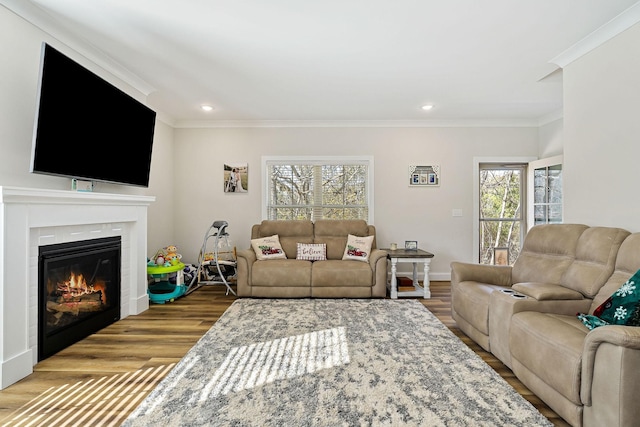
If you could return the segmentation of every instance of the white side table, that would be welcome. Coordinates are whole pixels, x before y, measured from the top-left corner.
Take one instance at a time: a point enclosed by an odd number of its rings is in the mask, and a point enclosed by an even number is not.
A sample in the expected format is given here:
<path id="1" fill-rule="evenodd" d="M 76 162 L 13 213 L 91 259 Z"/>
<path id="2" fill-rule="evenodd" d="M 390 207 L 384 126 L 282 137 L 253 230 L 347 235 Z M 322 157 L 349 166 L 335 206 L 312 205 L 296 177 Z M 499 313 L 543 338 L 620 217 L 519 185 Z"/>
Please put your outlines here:
<path id="1" fill-rule="evenodd" d="M 434 254 L 420 249 L 414 250 L 398 249 L 394 250 L 383 248 L 388 253 L 388 257 L 391 261 L 390 297 L 395 300 L 400 296 L 409 296 L 407 297 L 421 296 L 426 299 L 431 297 L 430 289 L 429 268 L 431 260 L 434 256 Z M 407 263 L 409 262 L 413 264 L 413 282 L 414 290 L 398 292 L 397 285 L 397 263 Z M 423 263 L 424 267 L 424 278 L 422 287 L 418 282 L 417 263 Z"/>

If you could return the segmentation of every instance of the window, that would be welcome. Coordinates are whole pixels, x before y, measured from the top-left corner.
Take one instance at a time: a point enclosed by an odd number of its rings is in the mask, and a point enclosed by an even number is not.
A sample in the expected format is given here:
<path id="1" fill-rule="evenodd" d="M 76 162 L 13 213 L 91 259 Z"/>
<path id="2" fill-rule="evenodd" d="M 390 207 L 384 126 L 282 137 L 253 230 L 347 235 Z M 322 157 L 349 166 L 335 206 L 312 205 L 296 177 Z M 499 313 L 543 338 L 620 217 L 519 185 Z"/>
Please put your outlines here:
<path id="1" fill-rule="evenodd" d="M 373 159 L 368 157 L 310 158 L 271 157 L 262 159 L 266 182 L 264 200 L 265 211 L 263 217 L 269 219 L 307 219 L 311 220 L 324 219 L 363 219 L 373 224 L 372 206 L 373 182 Z"/>
<path id="2" fill-rule="evenodd" d="M 481 163 L 479 169 L 479 260 L 480 264 L 498 264 L 496 254 L 508 254 L 508 260 L 500 260 L 500 263 L 512 264 L 519 254 L 524 233 L 526 229 L 525 214 L 525 192 L 526 164 L 520 163 L 501 164 Z"/>
<path id="3" fill-rule="evenodd" d="M 534 161 L 529 164 L 529 185 L 528 194 L 532 202 L 528 214 L 528 221 L 530 226 L 551 223 L 563 223 L 563 217 L 562 176 L 562 168 L 563 156 L 556 156 L 551 158 Z"/>

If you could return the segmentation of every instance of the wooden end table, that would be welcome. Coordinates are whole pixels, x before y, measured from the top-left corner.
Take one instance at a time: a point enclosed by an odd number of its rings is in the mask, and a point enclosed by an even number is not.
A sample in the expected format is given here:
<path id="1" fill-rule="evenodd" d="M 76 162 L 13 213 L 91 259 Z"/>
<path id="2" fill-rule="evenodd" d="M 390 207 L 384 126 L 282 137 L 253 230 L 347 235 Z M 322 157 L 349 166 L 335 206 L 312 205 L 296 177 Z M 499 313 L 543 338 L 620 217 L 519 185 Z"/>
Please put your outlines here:
<path id="1" fill-rule="evenodd" d="M 391 261 L 390 297 L 395 300 L 400 296 L 414 297 L 415 296 L 422 297 L 426 299 L 431 298 L 429 274 L 429 268 L 431 260 L 435 254 L 419 249 L 413 250 L 400 249 L 392 250 L 388 248 L 383 248 L 388 253 L 388 257 Z M 414 290 L 398 292 L 397 283 L 397 263 L 407 263 L 409 262 L 413 264 L 413 282 Z M 424 267 L 424 275 L 423 286 L 420 286 L 417 275 L 417 263 L 423 263 Z"/>

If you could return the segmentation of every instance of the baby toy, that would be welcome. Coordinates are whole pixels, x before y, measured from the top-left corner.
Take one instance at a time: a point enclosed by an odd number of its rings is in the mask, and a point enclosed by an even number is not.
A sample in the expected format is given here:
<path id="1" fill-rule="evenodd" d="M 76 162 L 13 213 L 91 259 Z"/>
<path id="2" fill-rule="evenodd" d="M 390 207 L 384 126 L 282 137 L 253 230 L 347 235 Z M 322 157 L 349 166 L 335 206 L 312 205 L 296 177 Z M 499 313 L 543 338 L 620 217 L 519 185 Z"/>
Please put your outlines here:
<path id="1" fill-rule="evenodd" d="M 152 258 L 152 260 L 155 264 L 159 266 L 163 266 L 165 262 L 165 256 L 166 254 L 164 249 L 159 249 L 156 253 Z"/>
<path id="2" fill-rule="evenodd" d="M 165 259 L 170 261 L 175 258 L 181 259 L 182 257 L 181 255 L 177 253 L 177 247 L 173 245 L 170 245 L 165 248 L 164 248 L 166 252 Z"/>
<path id="3" fill-rule="evenodd" d="M 152 260 L 155 265 L 168 267 L 174 265 L 178 265 L 181 261 L 182 255 L 177 253 L 177 247 L 173 245 L 170 245 L 166 247 L 158 250 L 152 259 Z"/>

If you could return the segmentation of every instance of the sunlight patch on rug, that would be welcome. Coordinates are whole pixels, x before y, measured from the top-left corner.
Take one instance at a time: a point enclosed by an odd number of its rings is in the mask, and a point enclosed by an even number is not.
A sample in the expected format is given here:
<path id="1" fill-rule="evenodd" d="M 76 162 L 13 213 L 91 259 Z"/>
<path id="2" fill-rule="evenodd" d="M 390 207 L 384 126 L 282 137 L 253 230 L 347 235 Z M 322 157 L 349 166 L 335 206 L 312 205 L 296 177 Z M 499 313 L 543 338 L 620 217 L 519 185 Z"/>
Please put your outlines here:
<path id="1" fill-rule="evenodd" d="M 349 358 L 345 327 L 338 327 L 259 343 L 246 346 L 232 348 L 230 352 L 204 388 L 199 401 L 203 402 L 211 396 L 216 396 L 260 386 L 275 381 L 312 373 L 322 369 L 328 369 L 343 364 L 349 363 Z"/>

